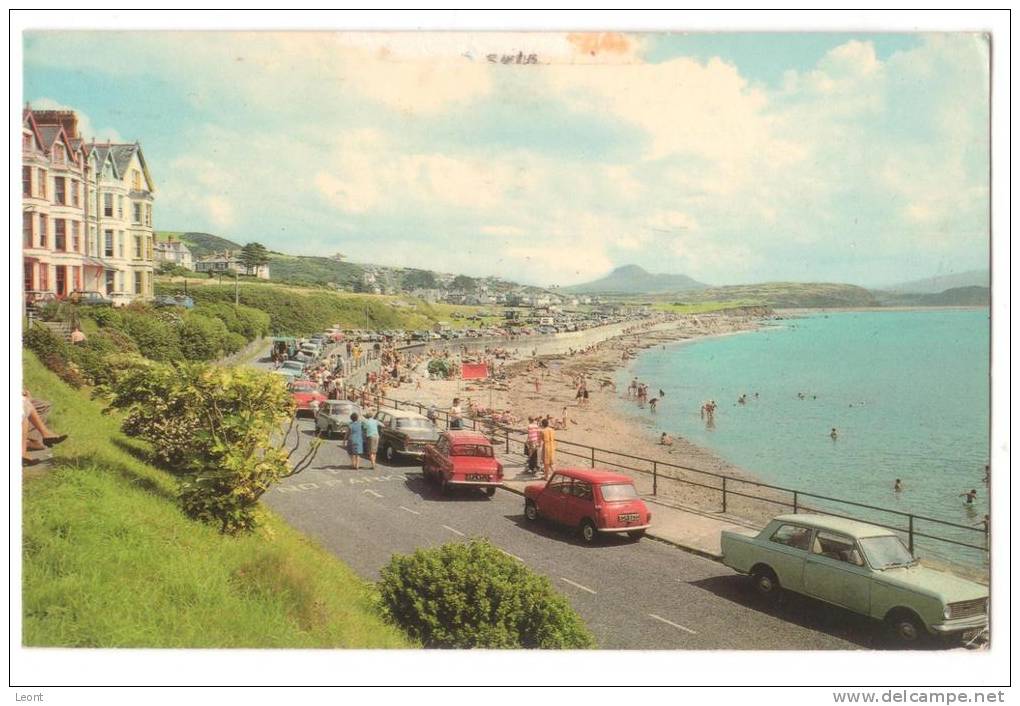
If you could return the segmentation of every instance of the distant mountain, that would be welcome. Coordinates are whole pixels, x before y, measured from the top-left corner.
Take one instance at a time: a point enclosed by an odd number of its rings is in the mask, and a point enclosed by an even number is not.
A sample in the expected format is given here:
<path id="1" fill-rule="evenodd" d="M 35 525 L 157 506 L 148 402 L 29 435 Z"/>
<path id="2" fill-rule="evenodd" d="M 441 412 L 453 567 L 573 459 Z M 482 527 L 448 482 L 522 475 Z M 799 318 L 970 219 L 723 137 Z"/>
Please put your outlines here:
<path id="1" fill-rule="evenodd" d="M 912 307 L 935 306 L 988 306 L 990 302 L 990 288 L 986 286 L 967 286 L 948 289 L 937 293 L 922 294 L 909 292 L 874 291 L 882 306 L 907 306 Z"/>
<path id="2" fill-rule="evenodd" d="M 933 276 L 928 278 L 891 285 L 880 289 L 892 292 L 906 292 L 922 294 L 937 294 L 948 290 L 967 287 L 988 287 L 990 283 L 990 275 L 988 269 L 983 269 Z"/>
<path id="3" fill-rule="evenodd" d="M 206 233 L 198 232 L 185 232 L 157 231 L 156 236 L 158 241 L 167 241 L 170 237 L 185 242 L 195 259 L 204 257 L 227 250 L 240 250 L 242 245 L 221 237 Z"/>
<path id="4" fill-rule="evenodd" d="M 564 287 L 562 291 L 579 294 L 658 294 L 703 289 L 708 286 L 685 275 L 659 274 L 651 274 L 638 265 L 625 265 L 617 268 L 604 277 L 587 283 Z"/>

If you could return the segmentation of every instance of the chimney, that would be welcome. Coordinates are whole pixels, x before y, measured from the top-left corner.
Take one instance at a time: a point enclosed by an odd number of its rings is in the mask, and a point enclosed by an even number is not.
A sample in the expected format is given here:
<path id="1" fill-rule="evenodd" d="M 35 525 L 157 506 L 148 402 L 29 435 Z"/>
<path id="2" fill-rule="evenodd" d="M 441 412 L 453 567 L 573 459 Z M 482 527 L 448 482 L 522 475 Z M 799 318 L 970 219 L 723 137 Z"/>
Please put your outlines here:
<path id="1" fill-rule="evenodd" d="M 78 130 L 78 121 L 76 113 L 71 110 L 38 110 L 33 112 L 37 124 L 50 126 L 54 125 L 58 125 L 63 128 L 69 139 L 74 139 L 79 137 Z"/>

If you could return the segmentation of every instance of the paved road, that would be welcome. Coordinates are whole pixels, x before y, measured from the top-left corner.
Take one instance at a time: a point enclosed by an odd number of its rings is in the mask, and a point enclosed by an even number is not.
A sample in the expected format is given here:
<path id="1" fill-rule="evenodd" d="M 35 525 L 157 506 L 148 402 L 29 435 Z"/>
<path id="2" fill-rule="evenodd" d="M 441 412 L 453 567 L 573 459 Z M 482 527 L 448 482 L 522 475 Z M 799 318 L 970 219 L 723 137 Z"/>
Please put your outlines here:
<path id="1" fill-rule="evenodd" d="M 319 542 L 369 580 L 375 580 L 392 555 L 470 537 L 486 537 L 504 551 L 550 579 L 582 615 L 604 649 L 852 649 L 881 647 L 875 624 L 864 618 L 791 595 L 776 605 L 764 605 L 750 592 L 746 580 L 717 563 L 647 538 L 637 542 L 611 537 L 594 546 L 585 546 L 570 532 L 544 523 L 532 524 L 523 518 L 523 498 L 503 489 L 490 498 L 479 492 L 461 491 L 447 498 L 423 480 L 419 465 L 407 463 L 351 470 L 348 457 L 334 440 L 322 445 L 312 467 L 268 492 L 266 502 L 290 523 Z M 303 446 L 313 440 L 311 420 L 301 420 L 294 432 Z"/>

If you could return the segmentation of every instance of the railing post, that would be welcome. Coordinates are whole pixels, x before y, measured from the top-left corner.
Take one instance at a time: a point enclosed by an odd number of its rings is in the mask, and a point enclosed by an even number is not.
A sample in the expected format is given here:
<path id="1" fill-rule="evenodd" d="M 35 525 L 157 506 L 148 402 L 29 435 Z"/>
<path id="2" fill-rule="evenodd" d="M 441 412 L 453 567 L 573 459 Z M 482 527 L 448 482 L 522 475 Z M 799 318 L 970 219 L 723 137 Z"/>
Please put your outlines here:
<path id="1" fill-rule="evenodd" d="M 798 509 L 798 492 L 793 490 L 793 513 L 797 515 Z"/>
<path id="2" fill-rule="evenodd" d="M 727 513 L 727 480 L 724 475 L 722 478 L 722 513 Z"/>
<path id="3" fill-rule="evenodd" d="M 653 461 L 653 496 L 657 495 L 657 461 Z"/>
<path id="4" fill-rule="evenodd" d="M 506 447 L 506 452 L 509 453 L 510 451 L 510 447 L 509 430 L 508 428 L 503 431 L 505 431 Z"/>
<path id="5" fill-rule="evenodd" d="M 591 467 L 594 468 L 595 466 L 595 448 L 591 446 Z"/>
<path id="6" fill-rule="evenodd" d="M 395 409 L 399 410 L 400 408 L 400 404 L 399 400 L 394 400 L 393 404 Z"/>
<path id="7" fill-rule="evenodd" d="M 914 517 L 912 514 L 908 516 L 908 549 L 912 555 L 914 552 Z"/>

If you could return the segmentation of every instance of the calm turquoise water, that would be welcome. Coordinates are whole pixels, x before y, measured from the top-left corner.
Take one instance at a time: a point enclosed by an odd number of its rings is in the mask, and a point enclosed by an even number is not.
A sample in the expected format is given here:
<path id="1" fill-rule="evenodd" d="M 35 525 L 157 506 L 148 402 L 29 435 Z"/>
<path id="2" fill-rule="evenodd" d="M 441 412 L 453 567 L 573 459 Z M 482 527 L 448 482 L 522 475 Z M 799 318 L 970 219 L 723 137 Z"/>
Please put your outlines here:
<path id="1" fill-rule="evenodd" d="M 621 392 L 632 375 L 647 383 L 653 397 L 661 387 L 666 393 L 655 414 L 658 430 L 682 435 L 772 484 L 973 525 L 988 512 L 987 486 L 983 482 L 989 439 L 989 321 L 987 309 L 832 313 L 775 322 L 778 327 L 747 333 L 645 350 L 619 378 Z M 698 413 L 703 400 L 717 401 L 714 428 L 708 428 Z M 978 500 L 969 509 L 958 495 L 976 487 Z M 931 545 L 932 553 L 949 558 L 957 550 Z M 955 532 L 973 544 L 983 543 L 979 533 Z M 892 491 L 896 477 L 903 481 L 903 492 Z M 747 393 L 747 405 L 736 404 L 739 395 Z M 832 427 L 838 430 L 837 440 L 829 438 Z"/>

